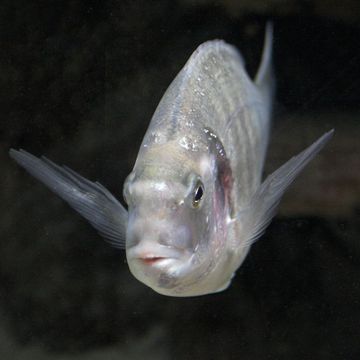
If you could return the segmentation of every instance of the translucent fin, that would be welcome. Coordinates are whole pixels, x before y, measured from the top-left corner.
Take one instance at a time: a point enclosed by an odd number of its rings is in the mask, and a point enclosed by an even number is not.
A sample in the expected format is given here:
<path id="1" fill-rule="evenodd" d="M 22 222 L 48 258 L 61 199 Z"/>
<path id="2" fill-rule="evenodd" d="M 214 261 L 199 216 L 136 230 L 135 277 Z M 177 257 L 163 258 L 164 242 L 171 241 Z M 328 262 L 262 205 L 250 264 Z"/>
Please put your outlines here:
<path id="1" fill-rule="evenodd" d="M 270 112 L 271 108 L 275 86 L 275 81 L 273 71 L 272 60 L 273 26 L 271 22 L 267 22 L 266 27 L 265 40 L 262 54 L 261 61 L 259 68 L 255 77 L 255 83 L 262 95 L 265 103 Z"/>
<path id="2" fill-rule="evenodd" d="M 273 25 L 270 21 L 266 25 L 265 38 L 260 65 L 256 75 L 255 78 L 255 83 L 259 86 L 265 81 L 268 76 L 268 74 L 272 72 L 271 68 L 272 66 L 272 54 L 273 32 Z"/>
<path id="3" fill-rule="evenodd" d="M 334 129 L 326 133 L 310 146 L 302 152 L 292 158 L 273 173 L 267 177 L 253 197 L 248 207 L 238 215 L 243 225 L 243 232 L 247 237 L 242 245 L 249 246 L 261 236 L 276 213 L 277 206 L 287 188 L 307 164 L 311 160 L 316 156 L 316 155 L 330 139 L 333 136 Z"/>
<path id="4" fill-rule="evenodd" d="M 57 194 L 91 223 L 105 239 L 115 247 L 120 248 L 125 248 L 125 236 L 127 221 L 127 211 L 115 198 L 107 189 L 97 182 L 92 182 L 84 178 L 72 170 L 66 167 L 61 167 L 44 157 L 38 158 L 23 150 L 18 151 L 11 149 L 9 153 L 12 158 L 21 166 L 26 169 L 29 173 L 42 182 L 51 190 Z"/>

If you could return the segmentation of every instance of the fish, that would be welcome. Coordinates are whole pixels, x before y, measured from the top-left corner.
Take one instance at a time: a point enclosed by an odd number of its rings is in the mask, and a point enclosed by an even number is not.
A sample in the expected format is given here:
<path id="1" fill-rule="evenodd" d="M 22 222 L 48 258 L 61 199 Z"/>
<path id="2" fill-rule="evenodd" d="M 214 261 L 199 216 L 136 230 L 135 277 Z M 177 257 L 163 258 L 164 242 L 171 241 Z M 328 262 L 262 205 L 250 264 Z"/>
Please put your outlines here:
<path id="1" fill-rule="evenodd" d="M 272 61 L 272 46 L 273 30 L 270 22 L 266 27 L 264 45 L 259 68 L 254 79 L 248 75 L 240 51 L 222 40 L 207 41 L 198 47 L 169 86 L 155 111 L 143 140 L 133 169 L 126 179 L 123 187 L 124 207 L 101 183 L 88 180 L 66 166 L 59 166 L 44 156 L 37 157 L 23 150 L 10 149 L 10 155 L 17 163 L 59 196 L 86 219 L 114 247 L 126 250 L 127 264 L 134 277 L 161 295 L 177 297 L 189 297 L 216 293 L 227 289 L 254 242 L 262 235 L 274 216 L 284 192 L 303 169 L 333 136 L 333 129 L 324 134 L 310 146 L 289 160 L 262 181 L 263 170 L 269 136 L 274 89 L 274 79 Z"/>

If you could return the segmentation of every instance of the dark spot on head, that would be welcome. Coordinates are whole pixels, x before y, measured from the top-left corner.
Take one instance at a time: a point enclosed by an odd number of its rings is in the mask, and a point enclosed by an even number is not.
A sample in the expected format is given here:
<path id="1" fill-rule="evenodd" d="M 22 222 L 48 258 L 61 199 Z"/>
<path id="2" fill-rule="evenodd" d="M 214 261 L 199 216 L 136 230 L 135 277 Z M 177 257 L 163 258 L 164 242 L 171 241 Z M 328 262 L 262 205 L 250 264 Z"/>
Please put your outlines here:
<path id="1" fill-rule="evenodd" d="M 159 279 L 159 286 L 163 288 L 171 288 L 175 287 L 176 283 L 176 278 L 166 273 L 161 273 Z"/>

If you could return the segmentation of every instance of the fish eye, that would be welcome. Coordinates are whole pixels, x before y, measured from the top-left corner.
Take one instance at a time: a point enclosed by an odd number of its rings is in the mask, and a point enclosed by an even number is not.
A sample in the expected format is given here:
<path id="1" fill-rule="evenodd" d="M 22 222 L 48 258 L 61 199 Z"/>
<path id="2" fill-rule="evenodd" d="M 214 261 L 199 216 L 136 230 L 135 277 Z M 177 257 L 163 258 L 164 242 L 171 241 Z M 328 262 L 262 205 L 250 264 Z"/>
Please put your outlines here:
<path id="1" fill-rule="evenodd" d="M 201 181 L 199 180 L 196 184 L 195 188 L 194 188 L 192 204 L 194 208 L 198 208 L 203 197 L 204 193 L 204 187 Z"/>

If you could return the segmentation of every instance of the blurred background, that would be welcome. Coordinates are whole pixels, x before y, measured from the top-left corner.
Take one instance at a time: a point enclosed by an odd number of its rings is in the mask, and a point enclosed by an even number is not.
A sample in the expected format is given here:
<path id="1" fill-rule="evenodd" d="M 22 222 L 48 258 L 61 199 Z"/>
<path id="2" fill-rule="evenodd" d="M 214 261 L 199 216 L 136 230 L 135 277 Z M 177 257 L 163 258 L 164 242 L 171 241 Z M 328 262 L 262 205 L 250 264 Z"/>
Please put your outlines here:
<path id="1" fill-rule="evenodd" d="M 0 5 L 0 167 L 0 358 L 53 360 L 104 359 L 350 359 L 360 359 L 360 144 L 360 69 L 360 5 L 358 1 L 292 0 L 211 1 L 201 0 L 145 1 L 47 1 L 3 0 Z M 277 216 L 261 239 L 255 245 L 227 291 L 216 295 L 180 299 L 161 296 L 141 284 L 129 274 L 124 253 L 108 246 L 86 222 L 63 202 L 9 159 L 9 147 L 23 148 L 36 155 L 44 154 L 58 163 L 65 164 L 90 179 L 99 181 L 121 199 L 123 181 L 131 170 L 148 123 L 164 91 L 198 45 L 206 40 L 220 38 L 238 47 L 244 56 L 249 74 L 254 75 L 260 60 L 265 24 L 270 18 L 274 24 L 274 61 L 277 85 L 272 135 L 265 172 L 269 173 L 331 128 L 335 128 L 335 137 L 301 175 L 284 197 Z"/>

